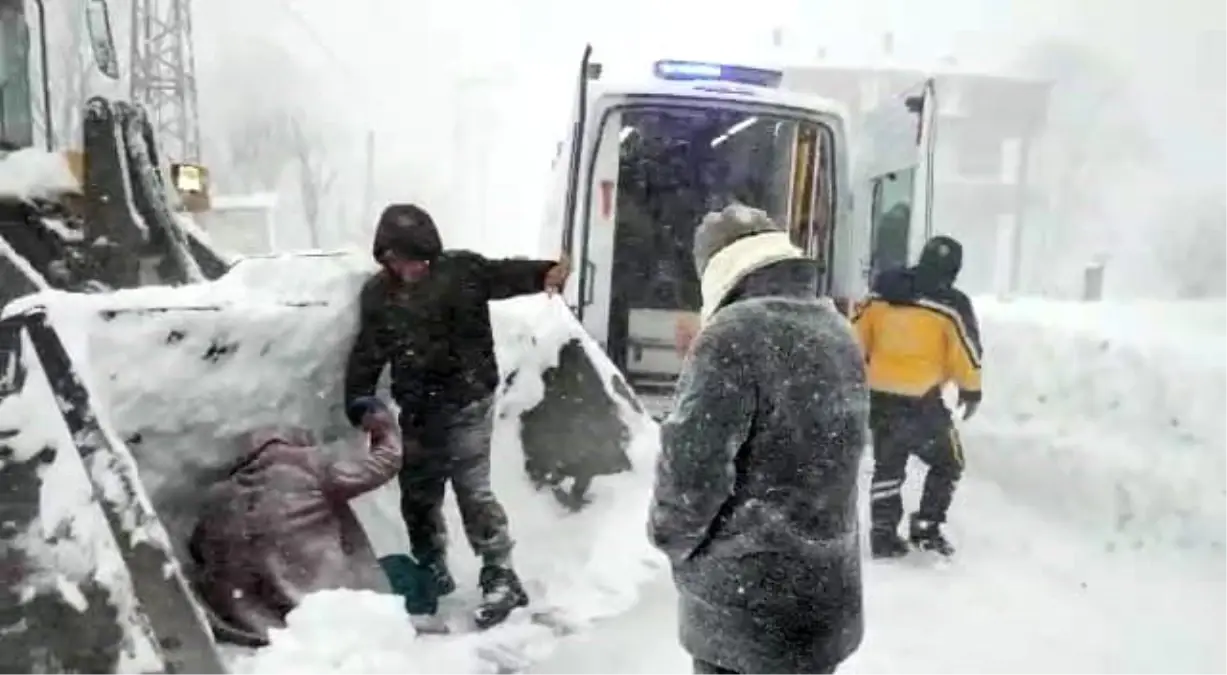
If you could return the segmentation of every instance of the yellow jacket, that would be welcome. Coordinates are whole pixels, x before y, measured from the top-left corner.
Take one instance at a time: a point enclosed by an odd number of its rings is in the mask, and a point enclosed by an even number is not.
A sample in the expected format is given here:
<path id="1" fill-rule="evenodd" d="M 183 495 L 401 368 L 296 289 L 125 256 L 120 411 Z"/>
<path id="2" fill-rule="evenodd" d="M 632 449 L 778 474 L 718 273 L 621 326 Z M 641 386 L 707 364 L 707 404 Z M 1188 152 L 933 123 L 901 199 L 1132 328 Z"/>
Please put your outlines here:
<path id="1" fill-rule="evenodd" d="M 883 273 L 875 284 L 874 292 L 857 307 L 853 320 L 865 354 L 870 390 L 912 397 L 922 397 L 952 380 L 959 387 L 965 400 L 978 400 L 981 392 L 981 348 L 977 321 L 970 301 L 963 293 L 949 286 L 923 287 L 909 268 Z"/>

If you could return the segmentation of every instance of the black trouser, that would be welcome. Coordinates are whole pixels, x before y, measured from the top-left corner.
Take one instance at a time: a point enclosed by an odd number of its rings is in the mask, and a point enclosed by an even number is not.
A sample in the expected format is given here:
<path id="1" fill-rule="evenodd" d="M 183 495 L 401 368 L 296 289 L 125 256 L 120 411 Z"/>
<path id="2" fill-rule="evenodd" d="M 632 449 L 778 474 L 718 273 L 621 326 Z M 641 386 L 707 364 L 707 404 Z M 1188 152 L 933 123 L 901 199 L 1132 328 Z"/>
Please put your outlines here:
<path id="1" fill-rule="evenodd" d="M 738 671 L 726 669 L 722 667 L 712 663 L 698 659 L 693 659 L 693 672 L 697 675 L 736 675 Z M 836 667 L 814 671 L 815 674 L 836 673 Z"/>
<path id="2" fill-rule="evenodd" d="M 908 457 L 914 454 L 929 465 L 917 518 L 935 523 L 944 523 L 957 485 L 964 467 L 963 448 L 949 412 L 936 392 L 917 399 L 873 391 L 871 395 L 870 421 L 873 439 L 875 465 L 871 488 L 871 511 L 874 528 L 895 531 L 902 516 L 901 490 L 905 479 Z"/>
<path id="3" fill-rule="evenodd" d="M 420 561 L 442 560 L 446 550 L 447 534 L 442 509 L 447 482 L 451 482 L 470 546 L 487 564 L 507 564 L 513 544 L 506 513 L 492 491 L 490 445 L 493 421 L 492 398 L 472 404 L 444 419 L 433 419 L 431 432 L 406 440 L 404 462 L 399 477 L 402 513 L 408 531 L 413 556 Z"/>

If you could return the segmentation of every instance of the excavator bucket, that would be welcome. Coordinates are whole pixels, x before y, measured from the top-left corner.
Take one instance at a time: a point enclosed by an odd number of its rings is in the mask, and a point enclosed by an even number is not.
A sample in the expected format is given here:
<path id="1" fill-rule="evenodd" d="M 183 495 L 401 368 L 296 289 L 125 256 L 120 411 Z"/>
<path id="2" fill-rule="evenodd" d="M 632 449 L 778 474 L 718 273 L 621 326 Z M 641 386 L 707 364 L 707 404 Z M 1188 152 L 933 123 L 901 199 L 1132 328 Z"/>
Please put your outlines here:
<path id="1" fill-rule="evenodd" d="M 127 448 L 108 428 L 90 392 L 44 312 L 37 308 L 0 320 L 0 494 L 0 583 L 0 672 L 225 672 L 207 623 L 172 552 L 167 534 L 140 484 L 135 463 Z"/>
<path id="2" fill-rule="evenodd" d="M 0 521 L 0 672 L 224 672 L 207 622 L 187 580 L 193 575 L 185 545 L 199 511 L 198 498 L 246 448 L 240 441 L 259 429 L 294 427 L 334 449 L 357 437 L 343 415 L 342 384 L 345 362 L 357 329 L 357 295 L 373 268 L 364 255 L 316 254 L 245 260 L 217 281 L 175 287 L 146 287 L 101 294 L 38 293 L 10 303 L 0 324 Z M 505 439 L 516 439 L 528 474 L 569 509 L 580 509 L 592 497 L 584 492 L 597 477 L 648 466 L 631 441 L 653 431 L 655 425 L 598 346 L 584 332 L 560 300 L 542 295 L 491 304 L 502 378 L 496 409 L 497 463 L 517 459 Z"/>

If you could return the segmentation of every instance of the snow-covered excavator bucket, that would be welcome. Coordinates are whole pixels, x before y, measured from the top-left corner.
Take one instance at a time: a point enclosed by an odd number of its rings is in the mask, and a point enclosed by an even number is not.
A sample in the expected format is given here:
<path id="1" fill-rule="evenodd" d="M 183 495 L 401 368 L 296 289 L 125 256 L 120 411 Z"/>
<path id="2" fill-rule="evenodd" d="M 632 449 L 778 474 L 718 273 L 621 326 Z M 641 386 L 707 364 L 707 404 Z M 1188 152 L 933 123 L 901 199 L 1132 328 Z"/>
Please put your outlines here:
<path id="1" fill-rule="evenodd" d="M 255 430 L 291 427 L 309 432 L 324 444 L 356 438 L 343 413 L 342 386 L 345 362 L 357 329 L 357 292 L 373 270 L 368 256 L 349 253 L 277 256 L 244 260 L 217 281 L 171 288 L 150 287 L 93 295 L 47 292 L 17 300 L 6 307 L 0 358 L 0 491 L 4 492 L 0 563 L 0 670 L 113 672 L 117 670 L 215 672 L 220 669 L 213 644 L 179 567 L 204 488 L 245 450 L 239 441 Z M 521 462 L 530 479 L 571 510 L 583 509 L 592 479 L 645 466 L 651 457 L 633 455 L 631 440 L 652 433 L 654 424 L 607 358 L 558 299 L 540 295 L 491 304 L 501 382 L 496 409 L 494 462 Z"/>
<path id="2" fill-rule="evenodd" d="M 37 308 L 0 321 L 0 509 L 0 672 L 225 672 L 206 621 L 175 558 L 170 541 L 140 483 L 133 457 L 97 412 L 96 404 L 43 310 Z"/>

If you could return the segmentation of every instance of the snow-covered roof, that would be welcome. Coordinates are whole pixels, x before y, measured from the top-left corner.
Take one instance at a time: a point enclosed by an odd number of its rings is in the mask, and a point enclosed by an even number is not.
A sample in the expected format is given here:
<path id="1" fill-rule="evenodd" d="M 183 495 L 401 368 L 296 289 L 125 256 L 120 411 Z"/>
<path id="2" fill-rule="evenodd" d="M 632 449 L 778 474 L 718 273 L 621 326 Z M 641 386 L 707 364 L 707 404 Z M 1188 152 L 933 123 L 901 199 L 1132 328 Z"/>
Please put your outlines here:
<path id="1" fill-rule="evenodd" d="M 74 174 L 67 158 L 63 153 L 47 151 L 35 148 L 25 148 L 8 153 L 0 158 L 0 198 L 19 199 L 41 198 L 52 199 L 64 194 L 78 194 L 82 191 L 80 183 Z"/>
<path id="2" fill-rule="evenodd" d="M 752 103 L 802 109 L 846 119 L 848 115 L 845 105 L 836 100 L 796 91 L 758 87 L 729 82 L 699 81 L 648 80 L 636 83 L 597 83 L 593 88 L 593 98 L 602 97 L 665 96 L 697 98 L 731 102 Z"/>

